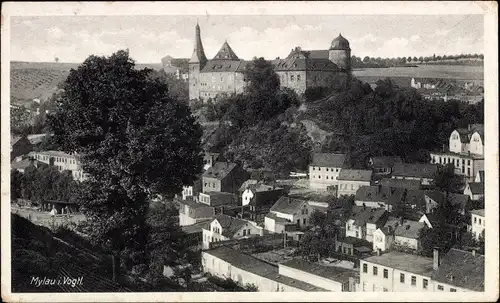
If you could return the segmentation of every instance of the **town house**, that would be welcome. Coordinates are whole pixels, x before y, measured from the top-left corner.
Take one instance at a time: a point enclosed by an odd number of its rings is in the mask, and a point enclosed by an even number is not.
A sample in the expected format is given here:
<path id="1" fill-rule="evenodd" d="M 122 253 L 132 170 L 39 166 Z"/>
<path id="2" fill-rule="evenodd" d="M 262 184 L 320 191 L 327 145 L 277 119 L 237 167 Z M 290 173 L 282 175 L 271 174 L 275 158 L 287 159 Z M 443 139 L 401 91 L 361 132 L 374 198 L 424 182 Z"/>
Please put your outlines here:
<path id="1" fill-rule="evenodd" d="M 72 176 L 74 180 L 79 181 L 83 181 L 88 178 L 88 174 L 84 172 L 79 159 L 78 155 L 74 155 L 68 154 L 64 152 L 58 151 L 41 151 L 37 152 L 30 152 L 29 156 L 40 162 L 51 165 L 55 166 L 61 172 L 66 170 L 71 171 Z"/>
<path id="2" fill-rule="evenodd" d="M 435 292 L 484 292 L 485 270 L 484 272 L 485 261 L 484 256 L 479 254 L 474 251 L 470 252 L 457 249 L 451 248 L 439 262 L 439 266 L 432 275 L 432 277 Z"/>
<path id="3" fill-rule="evenodd" d="M 338 186 L 338 177 L 342 168 L 344 167 L 346 160 L 346 154 L 322 153 L 314 153 L 312 158 L 312 162 L 309 166 L 309 184 L 311 189 L 316 189 L 327 190 L 328 187 L 333 186 Z"/>
<path id="4" fill-rule="evenodd" d="M 265 218 L 265 226 L 266 230 L 273 232 L 277 232 L 275 228 L 275 220 L 272 219 L 275 216 L 282 219 L 284 219 L 290 222 L 295 223 L 298 228 L 304 228 L 310 225 L 309 219 L 313 211 L 313 209 L 306 200 L 297 199 L 283 196 L 278 199 L 278 201 L 270 208 L 270 214 L 273 214 L 274 216 L 267 216 Z"/>
<path id="5" fill-rule="evenodd" d="M 210 222 L 210 229 L 203 229 L 203 249 L 210 249 L 210 243 L 215 242 L 225 241 L 233 239 L 238 239 L 253 236 L 261 236 L 263 233 L 263 229 L 259 227 L 253 222 L 229 216 L 224 214 L 219 214 Z"/>
<path id="6" fill-rule="evenodd" d="M 241 196 L 242 205 L 245 209 L 245 213 L 249 218 L 251 220 L 257 222 L 264 222 L 264 216 L 268 213 L 270 209 L 278 200 L 284 193 L 284 189 L 278 187 L 261 184 L 255 184 L 253 185 L 249 185 L 243 192 Z"/>
<path id="7" fill-rule="evenodd" d="M 416 255 L 403 253 L 396 251 L 391 251 L 386 253 L 373 256 L 361 260 L 360 265 L 360 291 L 367 292 L 433 292 L 433 287 L 431 279 L 434 269 L 434 259 Z"/>
<path id="8" fill-rule="evenodd" d="M 200 203 L 195 203 L 192 199 L 188 198 L 185 200 L 179 201 L 179 225 L 181 226 L 192 225 L 204 221 L 212 219 L 215 215 L 215 211 L 213 207 Z"/>
<path id="9" fill-rule="evenodd" d="M 482 235 L 484 239 L 485 221 L 485 216 L 484 209 L 475 209 L 477 210 L 472 210 L 470 211 L 471 217 L 471 231 L 474 236 L 475 236 L 477 240 Z"/>
<path id="10" fill-rule="evenodd" d="M 466 182 L 466 186 L 464 190 L 464 195 L 465 195 L 469 196 L 472 201 L 477 201 L 481 199 L 482 197 L 484 200 L 484 182 Z"/>
<path id="11" fill-rule="evenodd" d="M 202 189 L 203 193 L 211 191 L 222 192 L 234 193 L 236 194 L 242 183 L 248 179 L 248 173 L 245 171 L 238 165 L 234 163 L 226 162 L 216 162 L 213 166 L 209 168 L 203 173 L 202 180 Z"/>
<path id="12" fill-rule="evenodd" d="M 395 205 L 403 200 L 405 190 L 401 188 L 393 188 L 380 185 L 374 186 L 362 186 L 356 191 L 355 200 L 355 205 L 360 206 L 360 207 L 364 206 L 372 208 L 382 208 L 389 211 L 390 206 Z"/>
<path id="13" fill-rule="evenodd" d="M 480 124 L 470 124 L 467 129 L 457 129 L 452 132 L 449 139 L 449 145 L 447 150 L 440 152 L 433 152 L 430 154 L 432 163 L 444 165 L 452 163 L 455 169 L 455 174 L 466 176 L 471 182 L 479 171 L 484 171 L 484 125 Z"/>
<path id="14" fill-rule="evenodd" d="M 373 234 L 376 230 L 384 225 L 387 219 L 387 213 L 385 209 L 371 208 L 361 207 L 357 206 L 353 206 L 351 213 L 346 223 L 346 237 L 353 237 L 365 240 L 369 242 L 373 242 Z"/>
<path id="15" fill-rule="evenodd" d="M 341 169 L 341 170 L 337 178 L 338 182 L 338 187 L 337 196 L 339 197 L 345 195 L 355 195 L 357 190 L 362 186 L 367 186 L 371 184 L 372 176 L 372 170 L 345 169 Z"/>
<path id="16" fill-rule="evenodd" d="M 26 155 L 27 154 L 33 150 L 33 145 L 30 141 L 26 136 L 21 136 L 15 137 L 11 136 L 11 141 L 10 158 L 11 162 L 13 159 L 22 155 Z"/>
<path id="17" fill-rule="evenodd" d="M 403 164 L 395 164 L 392 174 L 392 178 L 399 179 L 412 180 L 416 180 L 420 181 L 422 185 L 431 185 L 434 181 L 436 175 L 438 171 L 438 166 L 435 164 L 416 163 L 410 164 L 407 163 Z"/>

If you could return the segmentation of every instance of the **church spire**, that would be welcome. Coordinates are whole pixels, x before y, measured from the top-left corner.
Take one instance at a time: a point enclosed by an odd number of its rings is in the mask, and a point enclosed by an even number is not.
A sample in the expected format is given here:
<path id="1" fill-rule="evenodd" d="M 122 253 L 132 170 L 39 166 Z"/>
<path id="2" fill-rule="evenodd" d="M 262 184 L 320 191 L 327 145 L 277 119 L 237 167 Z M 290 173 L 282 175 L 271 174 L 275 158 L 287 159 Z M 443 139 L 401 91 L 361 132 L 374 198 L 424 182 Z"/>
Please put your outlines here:
<path id="1" fill-rule="evenodd" d="M 198 21 L 195 28 L 195 47 L 191 58 L 189 62 L 190 63 L 200 63 L 200 65 L 204 65 L 206 63 L 207 59 L 205 55 L 201 39 L 201 33 L 199 23 L 198 25 Z"/>

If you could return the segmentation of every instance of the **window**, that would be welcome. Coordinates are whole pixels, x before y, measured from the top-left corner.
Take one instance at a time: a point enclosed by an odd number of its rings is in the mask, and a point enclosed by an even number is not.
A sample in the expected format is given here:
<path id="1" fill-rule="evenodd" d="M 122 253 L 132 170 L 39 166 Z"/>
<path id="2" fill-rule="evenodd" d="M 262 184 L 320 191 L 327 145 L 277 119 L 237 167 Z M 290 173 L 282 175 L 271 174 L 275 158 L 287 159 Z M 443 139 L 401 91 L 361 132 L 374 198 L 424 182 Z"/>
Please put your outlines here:
<path id="1" fill-rule="evenodd" d="M 318 167 L 318 171 L 321 171 L 321 167 Z"/>
<path id="2" fill-rule="evenodd" d="M 481 226 L 482 222 L 481 224 L 481 219 L 479 217 L 479 223 Z"/>
<path id="3" fill-rule="evenodd" d="M 367 270 L 368 267 L 366 263 L 364 263 L 363 266 L 363 272 L 366 273 L 367 273 L 368 269 Z"/>
<path id="4" fill-rule="evenodd" d="M 297 75 L 297 81 L 300 81 L 301 78 L 300 75 Z"/>
<path id="5" fill-rule="evenodd" d="M 246 236 L 246 230 L 243 230 L 243 236 Z"/>
<path id="6" fill-rule="evenodd" d="M 294 81 L 294 75 L 291 75 L 290 78 L 291 81 Z"/>
<path id="7" fill-rule="evenodd" d="M 423 279 L 423 288 L 426 289 L 428 288 L 428 280 L 427 279 Z"/>
<path id="8" fill-rule="evenodd" d="M 326 168 L 327 173 L 329 170 L 329 168 Z"/>
<path id="9" fill-rule="evenodd" d="M 412 286 L 416 286 L 416 276 L 411 276 L 411 284 Z"/>
<path id="10" fill-rule="evenodd" d="M 474 223 L 477 223 L 477 217 L 474 217 Z"/>
<path id="11" fill-rule="evenodd" d="M 378 275 L 378 268 L 375 266 L 373 266 L 373 274 L 374 276 Z"/>
<path id="12" fill-rule="evenodd" d="M 312 169 L 315 170 L 315 167 L 313 165 Z"/>
<path id="13" fill-rule="evenodd" d="M 400 275 L 400 281 L 401 283 L 405 283 L 405 276 L 402 272 Z"/>
<path id="14" fill-rule="evenodd" d="M 458 291 L 454 288 L 450 288 L 450 292 L 455 292 Z"/>
<path id="15" fill-rule="evenodd" d="M 303 225 L 306 225 L 306 218 L 303 218 Z"/>
<path id="16" fill-rule="evenodd" d="M 384 269 L 383 272 L 383 277 L 387 279 L 388 277 L 388 269 Z"/>
<path id="17" fill-rule="evenodd" d="M 441 285 L 438 285 L 438 290 L 443 291 L 444 289 L 445 288 Z"/>

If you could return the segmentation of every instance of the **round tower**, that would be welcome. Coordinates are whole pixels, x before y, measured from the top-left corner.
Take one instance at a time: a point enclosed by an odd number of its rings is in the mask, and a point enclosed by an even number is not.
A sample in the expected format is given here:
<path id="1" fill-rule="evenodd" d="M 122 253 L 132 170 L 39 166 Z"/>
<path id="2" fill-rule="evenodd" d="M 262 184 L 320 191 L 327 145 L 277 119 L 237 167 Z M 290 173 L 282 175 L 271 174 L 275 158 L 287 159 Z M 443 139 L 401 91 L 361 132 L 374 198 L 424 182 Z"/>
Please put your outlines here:
<path id="1" fill-rule="evenodd" d="M 337 38 L 333 39 L 329 51 L 329 60 L 337 65 L 341 70 L 350 71 L 351 69 L 351 51 L 348 40 L 344 38 L 340 33 Z"/>

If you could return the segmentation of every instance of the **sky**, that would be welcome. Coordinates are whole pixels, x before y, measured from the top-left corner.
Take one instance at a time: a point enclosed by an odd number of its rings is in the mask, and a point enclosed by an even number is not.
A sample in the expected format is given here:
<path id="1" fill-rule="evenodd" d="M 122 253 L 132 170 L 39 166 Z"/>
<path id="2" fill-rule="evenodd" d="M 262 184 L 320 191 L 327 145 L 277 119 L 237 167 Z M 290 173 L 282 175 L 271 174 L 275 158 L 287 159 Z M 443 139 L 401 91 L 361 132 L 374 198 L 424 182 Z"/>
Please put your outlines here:
<path id="1" fill-rule="evenodd" d="M 255 56 L 270 59 L 286 57 L 292 48 L 299 46 L 304 50 L 321 49 L 328 49 L 332 40 L 340 34 L 349 40 L 352 54 L 361 57 L 396 57 L 444 55 L 467 53 L 484 53 L 484 34 L 483 15 L 319 15 L 315 16 L 293 15 L 272 16 L 268 15 L 223 16 L 219 15 L 181 16 L 169 15 L 157 16 L 73 16 L 11 17 L 11 61 L 54 62 L 56 56 L 62 62 L 82 63 L 90 54 L 108 56 L 120 49 L 129 49 L 131 57 L 138 63 L 159 63 L 162 58 L 169 55 L 175 58 L 190 58 L 194 48 L 195 25 L 199 22 L 202 40 L 207 58 L 213 58 L 226 39 L 240 59 L 250 59 Z"/>

